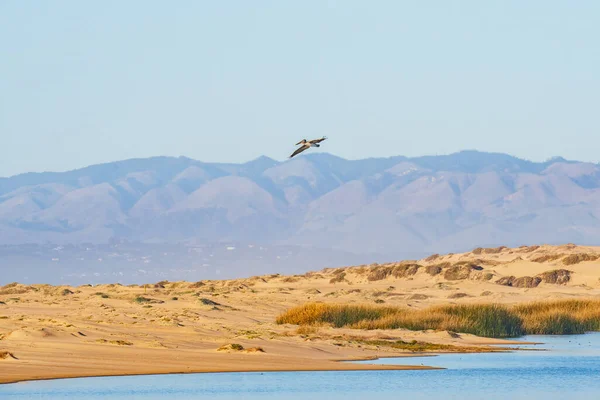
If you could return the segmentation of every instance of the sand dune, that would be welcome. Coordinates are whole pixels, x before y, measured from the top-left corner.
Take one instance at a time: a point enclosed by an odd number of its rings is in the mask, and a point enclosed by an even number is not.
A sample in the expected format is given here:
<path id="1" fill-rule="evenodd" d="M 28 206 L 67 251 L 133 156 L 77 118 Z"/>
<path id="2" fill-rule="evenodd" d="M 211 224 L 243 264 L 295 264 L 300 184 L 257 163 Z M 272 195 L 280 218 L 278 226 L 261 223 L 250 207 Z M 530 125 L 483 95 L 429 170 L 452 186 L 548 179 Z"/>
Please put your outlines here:
<path id="1" fill-rule="evenodd" d="M 362 369 L 402 369 L 407 367 L 356 365 L 334 361 L 352 359 L 370 359 L 382 356 L 411 356 L 410 351 L 365 344 L 361 340 L 388 339 L 460 346 L 447 351 L 488 351 L 487 345 L 506 341 L 442 331 L 374 330 L 369 331 L 326 327 L 303 328 L 275 323 L 275 317 L 291 307 L 310 302 L 399 305 L 418 308 L 439 304 L 489 302 L 508 304 L 545 299 L 598 297 L 600 293 L 600 248 L 566 245 L 484 249 L 461 254 L 435 255 L 419 260 L 328 269 L 295 276 L 267 275 L 227 281 L 160 282 L 144 286 L 116 284 L 72 287 L 64 286 L 9 284 L 0 289 L 0 355 L 0 382 L 80 376 L 189 372 Z"/>

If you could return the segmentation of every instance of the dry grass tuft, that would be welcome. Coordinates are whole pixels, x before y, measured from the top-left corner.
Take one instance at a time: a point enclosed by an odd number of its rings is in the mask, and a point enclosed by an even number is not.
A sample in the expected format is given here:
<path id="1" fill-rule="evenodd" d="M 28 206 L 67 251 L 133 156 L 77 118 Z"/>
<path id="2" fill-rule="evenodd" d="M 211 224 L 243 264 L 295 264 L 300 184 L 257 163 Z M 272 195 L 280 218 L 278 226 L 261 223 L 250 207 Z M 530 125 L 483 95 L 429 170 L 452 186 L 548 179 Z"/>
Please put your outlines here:
<path id="1" fill-rule="evenodd" d="M 317 272 L 311 272 L 313 271 L 309 272 L 308 272 L 303 275 L 305 278 L 312 279 L 323 279 L 323 275 Z"/>
<path id="2" fill-rule="evenodd" d="M 206 298 L 199 298 L 199 301 L 204 305 L 213 306 L 217 306 L 222 305 L 219 303 Z"/>
<path id="3" fill-rule="evenodd" d="M 527 276 L 517 278 L 514 276 L 506 276 L 499 279 L 495 282 L 496 284 L 520 288 L 535 288 L 542 282 L 550 284 L 565 284 L 570 281 L 570 276 L 572 272 L 564 269 L 558 269 L 545 272 L 537 275 L 533 277 Z"/>
<path id="4" fill-rule="evenodd" d="M 23 294 L 27 293 L 31 291 L 35 291 L 36 289 L 31 286 L 22 285 L 17 283 L 13 283 L 3 286 L 0 290 L 0 295 L 8 295 Z"/>
<path id="5" fill-rule="evenodd" d="M 433 261 L 439 258 L 441 256 L 438 254 L 433 254 L 424 259 L 424 261 L 429 262 Z"/>
<path id="6" fill-rule="evenodd" d="M 534 251 L 540 248 L 540 246 L 538 245 L 535 245 L 531 246 L 520 246 L 519 248 L 519 252 L 522 253 L 529 253 Z"/>
<path id="7" fill-rule="evenodd" d="M 410 296 L 409 295 L 408 300 L 425 300 L 429 298 L 430 296 L 423 294 L 414 294 Z"/>
<path id="8" fill-rule="evenodd" d="M 418 264 L 410 263 L 408 264 L 401 264 L 393 267 L 392 271 L 392 275 L 397 278 L 402 278 L 415 275 L 422 266 Z"/>
<path id="9" fill-rule="evenodd" d="M 96 342 L 99 343 L 105 344 L 106 343 L 123 346 L 131 346 L 134 344 L 133 343 L 128 341 L 122 340 L 111 340 L 111 341 L 104 339 L 97 339 Z"/>
<path id="10" fill-rule="evenodd" d="M 333 278 L 331 278 L 329 282 L 332 283 L 338 283 L 346 281 L 345 277 L 346 275 L 345 271 L 340 273 L 336 273 Z"/>
<path id="11" fill-rule="evenodd" d="M 468 293 L 456 292 L 458 293 L 454 293 L 448 296 L 448 299 L 457 299 L 467 297 L 473 297 L 467 294 Z"/>
<path id="12" fill-rule="evenodd" d="M 392 268 L 382 267 L 376 267 L 368 274 L 367 279 L 369 281 L 377 281 L 385 279 L 390 276 L 392 272 Z"/>
<path id="13" fill-rule="evenodd" d="M 141 296 L 136 296 L 133 301 L 139 304 L 160 304 L 164 303 L 164 301 L 156 299 L 149 298 Z"/>
<path id="14" fill-rule="evenodd" d="M 490 272 L 484 272 L 486 273 L 482 273 L 480 277 L 480 280 L 489 281 L 494 278 L 494 274 Z"/>
<path id="15" fill-rule="evenodd" d="M 542 263 L 545 262 L 549 262 L 557 260 L 563 257 L 565 255 L 563 254 L 547 254 L 542 256 L 541 256 L 531 259 L 532 262 Z"/>
<path id="16" fill-rule="evenodd" d="M 447 269 L 444 273 L 444 278 L 447 280 L 461 280 L 468 279 L 472 271 L 481 271 L 483 268 L 474 264 L 468 263 L 464 264 L 458 263 L 453 266 Z"/>
<path id="17" fill-rule="evenodd" d="M 277 323 L 282 324 L 287 323 L 303 325 L 310 325 L 329 324 L 335 327 L 347 327 L 359 329 L 397 329 L 424 330 L 431 329 L 470 333 L 482 336 L 497 337 L 504 337 L 519 336 L 523 334 L 520 320 L 503 307 L 495 304 L 438 306 L 422 310 L 411 310 L 399 307 L 393 307 L 358 305 L 341 305 L 317 303 L 310 303 L 303 306 L 292 308 L 277 318 Z"/>
<path id="18" fill-rule="evenodd" d="M 368 281 L 377 281 L 385 279 L 391 276 L 398 278 L 403 278 L 415 275 L 422 266 L 411 262 L 407 263 L 402 263 L 380 266 L 371 267 L 370 271 L 367 277 Z"/>
<path id="19" fill-rule="evenodd" d="M 386 315 L 394 314 L 397 310 L 391 307 L 377 307 L 365 305 L 340 305 L 320 303 L 309 303 L 304 305 L 292 308 L 278 317 L 276 321 L 278 324 L 317 325 L 327 323 L 331 324 L 336 327 L 341 327 L 354 324 L 366 320 L 376 320 Z"/>
<path id="20" fill-rule="evenodd" d="M 573 265 L 577 264 L 581 262 L 590 261 L 595 261 L 599 259 L 600 255 L 583 253 L 578 253 L 580 254 L 572 254 L 568 256 L 564 257 L 562 261 L 564 265 Z"/>
<path id="21" fill-rule="evenodd" d="M 544 283 L 564 285 L 570 281 L 570 275 L 573 272 L 565 269 L 557 269 L 555 270 L 548 271 L 538 275 Z"/>
<path id="22" fill-rule="evenodd" d="M 434 276 L 440 274 L 442 271 L 442 267 L 438 265 L 430 265 L 425 268 L 426 273 L 432 276 Z"/>
<path id="23" fill-rule="evenodd" d="M 230 343 L 232 344 L 227 344 L 222 346 L 217 349 L 217 351 L 243 351 L 244 349 L 244 347 L 240 344 L 234 343 Z"/>
<path id="24" fill-rule="evenodd" d="M 18 358 L 14 356 L 14 354 L 8 351 L 0 351 L 0 360 L 7 359 L 16 359 Z"/>
<path id="25" fill-rule="evenodd" d="M 318 332 L 318 328 L 313 326 L 307 325 L 300 325 L 296 331 L 296 335 L 297 334 L 301 336 L 306 336 L 310 335 L 315 334 Z"/>
<path id="26" fill-rule="evenodd" d="M 524 327 L 528 334 L 576 334 L 600 330 L 600 300 L 582 300 L 570 299 L 566 300 L 542 301 L 513 306 L 513 310 L 521 317 Z"/>
<path id="27" fill-rule="evenodd" d="M 133 343 L 128 341 L 122 340 L 112 340 L 114 341 L 110 341 L 109 343 L 118 345 L 123 346 L 132 346 L 133 344 Z"/>
<path id="28" fill-rule="evenodd" d="M 520 288 L 534 288 L 538 286 L 542 281 L 542 278 L 538 276 L 532 277 L 528 276 L 524 276 L 524 277 L 517 278 L 513 280 L 511 285 L 509 286 Z"/>
<path id="29" fill-rule="evenodd" d="M 478 255 L 483 254 L 496 254 L 500 253 L 504 250 L 508 248 L 504 246 L 499 246 L 501 247 L 491 248 L 480 248 L 482 247 L 477 248 L 472 251 L 472 254 Z"/>
<path id="30" fill-rule="evenodd" d="M 401 307 L 312 303 L 292 308 L 279 316 L 276 321 L 278 324 L 317 325 L 330 325 L 337 328 L 343 327 L 358 329 L 396 329 L 425 330 L 429 329 L 468 333 L 488 337 L 515 337 L 527 334 L 559 334 L 582 333 L 588 331 L 600 331 L 600 300 L 558 300 L 550 302 L 536 302 L 510 307 L 497 304 L 468 304 L 435 306 L 425 309 L 416 310 Z"/>
<path id="31" fill-rule="evenodd" d="M 388 347 L 400 350 L 405 350 L 413 352 L 421 352 L 444 351 L 442 352 L 464 351 L 464 349 L 459 346 L 432 343 L 413 340 L 409 342 L 398 340 L 395 341 L 391 340 L 378 340 L 370 339 L 372 340 L 357 339 L 356 342 L 365 345 L 381 347 Z"/>
<path id="32" fill-rule="evenodd" d="M 245 350 L 246 353 L 265 353 L 265 350 L 261 347 L 253 347 Z"/>
<path id="33" fill-rule="evenodd" d="M 495 283 L 500 285 L 507 286 L 512 286 L 513 283 L 516 278 L 517 277 L 511 276 L 506 276 L 497 280 Z"/>

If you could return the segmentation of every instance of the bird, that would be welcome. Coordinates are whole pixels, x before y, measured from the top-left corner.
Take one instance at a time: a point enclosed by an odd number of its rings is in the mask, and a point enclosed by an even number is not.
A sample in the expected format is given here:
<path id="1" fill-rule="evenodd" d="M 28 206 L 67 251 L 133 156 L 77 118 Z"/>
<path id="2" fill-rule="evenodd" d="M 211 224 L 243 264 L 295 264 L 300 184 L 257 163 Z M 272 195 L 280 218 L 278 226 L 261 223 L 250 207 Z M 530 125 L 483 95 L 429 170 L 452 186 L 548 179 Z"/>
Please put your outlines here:
<path id="1" fill-rule="evenodd" d="M 311 147 L 320 147 L 319 143 L 327 139 L 324 135 L 322 138 L 310 140 L 308 142 L 306 139 L 302 139 L 300 142 L 296 143 L 296 147 L 298 145 L 303 145 L 297 149 L 288 157 L 291 158 Z"/>

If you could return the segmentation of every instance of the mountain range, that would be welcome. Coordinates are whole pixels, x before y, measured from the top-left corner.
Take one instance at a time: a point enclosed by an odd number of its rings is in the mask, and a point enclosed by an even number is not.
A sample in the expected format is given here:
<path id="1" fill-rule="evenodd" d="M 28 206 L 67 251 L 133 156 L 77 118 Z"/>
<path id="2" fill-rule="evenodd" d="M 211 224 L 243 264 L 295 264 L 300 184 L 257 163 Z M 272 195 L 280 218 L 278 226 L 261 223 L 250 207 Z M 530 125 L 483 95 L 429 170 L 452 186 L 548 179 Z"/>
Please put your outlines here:
<path id="1" fill-rule="evenodd" d="M 532 162 L 504 154 L 463 151 L 439 156 L 374 158 L 349 160 L 325 153 L 305 154 L 282 163 L 264 156 L 245 163 L 207 163 L 184 157 L 155 157 L 106 163 L 66 172 L 29 173 L 0 179 L 0 245 L 15 245 L 29 243 L 107 243 L 110 239 L 147 243 L 250 243 L 303 246 L 362 254 L 383 254 L 390 257 L 401 257 L 408 253 L 459 252 L 482 246 L 567 243 L 594 244 L 600 242 L 600 168 L 599 164 L 571 161 L 558 157 L 542 162 Z"/>

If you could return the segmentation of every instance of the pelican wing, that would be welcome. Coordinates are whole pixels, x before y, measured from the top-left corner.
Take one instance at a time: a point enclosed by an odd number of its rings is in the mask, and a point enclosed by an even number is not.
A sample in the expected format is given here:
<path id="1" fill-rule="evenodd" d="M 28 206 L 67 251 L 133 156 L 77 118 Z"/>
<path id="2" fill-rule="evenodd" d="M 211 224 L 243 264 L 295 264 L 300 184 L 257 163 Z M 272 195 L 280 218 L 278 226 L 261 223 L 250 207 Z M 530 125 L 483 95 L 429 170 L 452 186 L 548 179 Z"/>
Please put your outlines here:
<path id="1" fill-rule="evenodd" d="M 302 145 L 304 146 L 299 147 L 293 154 L 288 157 L 291 158 L 300 153 L 309 148 L 311 146 L 306 145 Z"/>
<path id="2" fill-rule="evenodd" d="M 315 144 L 317 144 L 327 139 L 325 136 L 323 137 L 318 139 L 314 139 L 310 141 L 310 143 Z"/>

